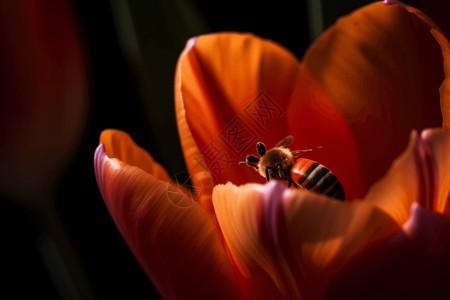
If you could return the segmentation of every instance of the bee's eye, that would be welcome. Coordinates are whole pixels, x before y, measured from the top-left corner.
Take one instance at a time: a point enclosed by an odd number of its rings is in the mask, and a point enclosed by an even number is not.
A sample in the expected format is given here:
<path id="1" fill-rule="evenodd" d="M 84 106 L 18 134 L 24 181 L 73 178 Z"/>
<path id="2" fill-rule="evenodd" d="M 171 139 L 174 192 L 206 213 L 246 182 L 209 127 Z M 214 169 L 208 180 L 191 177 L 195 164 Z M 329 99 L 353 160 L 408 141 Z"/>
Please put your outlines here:
<path id="1" fill-rule="evenodd" d="M 266 148 L 264 144 L 262 142 L 258 142 L 256 146 L 256 149 L 258 153 L 260 156 L 264 156 L 266 152 Z"/>

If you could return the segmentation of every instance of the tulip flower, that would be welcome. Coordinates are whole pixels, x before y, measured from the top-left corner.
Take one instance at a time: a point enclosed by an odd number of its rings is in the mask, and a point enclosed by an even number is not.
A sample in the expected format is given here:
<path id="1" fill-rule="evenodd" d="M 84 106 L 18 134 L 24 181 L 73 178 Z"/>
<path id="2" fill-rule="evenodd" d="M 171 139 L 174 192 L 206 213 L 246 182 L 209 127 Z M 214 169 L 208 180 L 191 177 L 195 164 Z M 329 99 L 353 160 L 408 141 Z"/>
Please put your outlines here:
<path id="1" fill-rule="evenodd" d="M 95 155 L 95 171 L 101 193 L 111 215 L 122 235 L 148 276 L 165 299 L 302 299 L 435 296 L 448 291 L 450 259 L 450 206 L 449 202 L 450 180 L 450 103 L 448 97 L 449 43 L 437 26 L 420 11 L 394 1 L 386 1 L 368 5 L 339 20 L 310 47 L 301 61 L 276 43 L 249 34 L 225 33 L 204 35 L 189 40 L 178 62 L 175 81 L 175 102 L 180 139 L 195 194 L 176 184 L 150 154 L 135 144 L 129 135 L 117 130 L 104 130 Z M 261 140 L 270 148 L 289 133 L 296 137 L 291 150 L 324 147 L 306 156 L 326 166 L 338 177 L 346 192 L 346 201 L 342 202 L 312 191 L 296 189 L 279 180 L 265 183 L 265 179 L 251 168 L 237 164 L 248 154 L 256 154 L 255 143 Z"/>

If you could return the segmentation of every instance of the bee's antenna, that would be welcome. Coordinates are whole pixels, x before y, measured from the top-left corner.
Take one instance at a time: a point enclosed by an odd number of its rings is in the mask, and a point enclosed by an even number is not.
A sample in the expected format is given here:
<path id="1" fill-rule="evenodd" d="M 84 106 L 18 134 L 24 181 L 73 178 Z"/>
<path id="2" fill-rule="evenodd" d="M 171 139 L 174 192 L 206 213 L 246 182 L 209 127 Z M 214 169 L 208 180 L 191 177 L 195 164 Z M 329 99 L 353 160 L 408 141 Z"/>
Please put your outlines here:
<path id="1" fill-rule="evenodd" d="M 239 162 L 240 165 L 245 164 L 252 167 L 256 169 L 259 169 L 258 166 L 248 162 Z"/>

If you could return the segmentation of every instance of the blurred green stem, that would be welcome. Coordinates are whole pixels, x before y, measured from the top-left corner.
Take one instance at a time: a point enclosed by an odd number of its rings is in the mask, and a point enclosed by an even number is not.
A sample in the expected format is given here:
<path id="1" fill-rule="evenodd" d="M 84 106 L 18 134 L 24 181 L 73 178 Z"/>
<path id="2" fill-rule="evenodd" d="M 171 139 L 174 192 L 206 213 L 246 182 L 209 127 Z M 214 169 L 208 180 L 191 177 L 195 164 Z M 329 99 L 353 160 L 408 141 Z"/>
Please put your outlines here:
<path id="1" fill-rule="evenodd" d="M 308 19 L 311 41 L 312 42 L 313 42 L 319 37 L 322 32 L 324 28 L 323 16 L 322 5 L 322 0 L 308 0 L 308 11 L 309 21 Z"/>
<path id="2" fill-rule="evenodd" d="M 60 216 L 53 199 L 45 199 L 48 201 L 41 201 L 35 202 L 40 204 L 37 210 L 41 229 L 36 241 L 36 246 L 53 284 L 61 299 L 73 300 L 78 299 L 94 299 L 93 293 L 79 259 L 73 247 L 72 243 Z"/>

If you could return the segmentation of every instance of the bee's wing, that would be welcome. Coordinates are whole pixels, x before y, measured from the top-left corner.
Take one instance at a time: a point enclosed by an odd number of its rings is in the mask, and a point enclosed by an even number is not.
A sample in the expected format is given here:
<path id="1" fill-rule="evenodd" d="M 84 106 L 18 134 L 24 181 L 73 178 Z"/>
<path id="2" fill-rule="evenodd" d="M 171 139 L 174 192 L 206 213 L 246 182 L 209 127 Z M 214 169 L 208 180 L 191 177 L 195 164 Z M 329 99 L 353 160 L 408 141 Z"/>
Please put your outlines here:
<path id="1" fill-rule="evenodd" d="M 288 147 L 292 145 L 294 139 L 292 135 L 290 135 L 284 138 L 275 145 L 275 147 Z"/>

